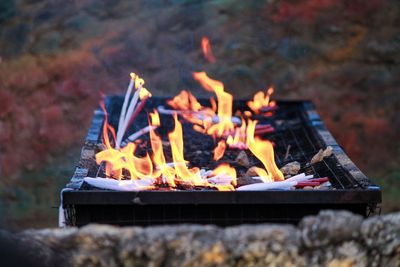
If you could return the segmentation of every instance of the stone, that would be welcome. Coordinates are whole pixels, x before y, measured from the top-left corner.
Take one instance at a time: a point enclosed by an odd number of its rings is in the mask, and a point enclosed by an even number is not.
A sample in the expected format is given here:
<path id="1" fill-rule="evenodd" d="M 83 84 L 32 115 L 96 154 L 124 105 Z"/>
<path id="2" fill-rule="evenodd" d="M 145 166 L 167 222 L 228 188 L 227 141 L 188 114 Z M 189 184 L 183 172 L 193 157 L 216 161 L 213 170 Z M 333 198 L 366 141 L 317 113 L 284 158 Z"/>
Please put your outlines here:
<path id="1" fill-rule="evenodd" d="M 378 216 L 363 220 L 360 216 L 343 211 L 322 211 L 317 215 L 304 218 L 298 226 L 279 224 L 265 224 L 241 225 L 223 228 L 210 225 L 179 225 L 140 227 L 120 227 L 93 224 L 80 228 L 29 230 L 15 234 L 0 230 L 0 243 L 14 244 L 19 253 L 23 253 L 26 260 L 40 262 L 41 266 L 182 266 L 348 266 L 397 266 L 400 261 L 399 239 L 400 213 Z"/>
<path id="2" fill-rule="evenodd" d="M 299 225 L 301 240 L 304 247 L 311 248 L 316 248 L 331 244 L 337 243 L 356 238 L 358 238 L 359 228 L 361 227 L 362 217 L 346 211 L 332 212 L 334 211 L 323 211 L 317 216 L 310 216 L 303 218 Z"/>
<path id="3" fill-rule="evenodd" d="M 300 168 L 300 163 L 296 161 L 292 162 L 291 162 L 285 165 L 281 168 L 280 167 L 281 172 L 285 175 L 294 175 L 298 174 L 299 171 L 301 167 Z"/>
<path id="4" fill-rule="evenodd" d="M 256 168 L 258 167 L 253 167 L 255 166 L 251 167 L 246 171 L 245 176 L 248 177 L 254 177 L 258 176 L 257 171 L 256 173 Z"/>
<path id="5" fill-rule="evenodd" d="M 369 248 L 378 250 L 380 254 L 387 255 L 396 254 L 400 254 L 400 213 L 397 213 L 384 216 L 379 216 L 373 217 L 364 221 L 361 226 L 361 234 L 363 239 Z"/>
<path id="6" fill-rule="evenodd" d="M 235 160 L 235 162 L 236 162 L 240 165 L 245 167 L 249 167 L 250 164 L 249 159 L 245 151 L 241 151 L 237 156 Z"/>

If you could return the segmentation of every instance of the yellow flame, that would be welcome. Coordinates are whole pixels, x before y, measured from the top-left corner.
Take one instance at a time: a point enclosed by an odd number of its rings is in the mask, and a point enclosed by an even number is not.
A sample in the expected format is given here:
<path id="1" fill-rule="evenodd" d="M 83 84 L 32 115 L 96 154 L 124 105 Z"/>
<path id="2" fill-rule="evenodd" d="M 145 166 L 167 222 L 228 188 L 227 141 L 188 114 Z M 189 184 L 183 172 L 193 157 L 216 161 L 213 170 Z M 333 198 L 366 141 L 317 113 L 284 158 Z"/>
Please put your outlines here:
<path id="1" fill-rule="evenodd" d="M 222 141 L 219 141 L 213 152 L 214 154 L 213 159 L 217 161 L 218 160 L 222 158 L 225 152 L 226 148 L 226 144 L 224 140 L 220 140 Z"/>
<path id="2" fill-rule="evenodd" d="M 209 127 L 207 131 L 208 134 L 213 135 L 222 136 L 226 131 L 230 131 L 234 129 L 234 125 L 231 120 L 232 116 L 232 108 L 233 96 L 230 94 L 224 91 L 224 86 L 222 82 L 209 78 L 205 72 L 194 72 L 193 76 L 203 87 L 203 88 L 216 94 L 218 103 L 217 113 L 219 122 Z"/>
<path id="3" fill-rule="evenodd" d="M 229 178 L 229 179 L 228 183 L 216 184 L 212 186 L 216 187 L 219 191 L 232 191 L 237 184 L 237 177 L 236 170 L 228 164 L 226 163 L 222 163 L 213 170 L 210 178 L 214 178 L 218 176 L 224 176 L 225 178 Z"/>
<path id="4" fill-rule="evenodd" d="M 188 169 L 186 165 L 181 163 L 185 162 L 183 151 L 183 133 L 182 126 L 178 119 L 176 114 L 174 114 L 175 127 L 173 131 L 168 134 L 169 139 L 171 147 L 173 160 L 177 178 L 187 183 L 195 185 L 204 185 L 205 183 L 201 178 L 200 173 L 198 168 Z"/>
<path id="5" fill-rule="evenodd" d="M 150 139 L 152 151 L 152 158 L 155 165 L 160 171 L 167 184 L 172 187 L 176 186 L 174 179 L 175 179 L 175 171 L 172 167 L 167 165 L 166 162 L 163 150 L 161 138 L 155 133 L 153 129 L 150 129 Z M 152 126 L 156 126 L 160 125 L 160 120 L 157 111 L 154 111 L 154 113 L 150 113 L 151 123 Z"/>
<path id="6" fill-rule="evenodd" d="M 274 91 L 273 87 L 270 87 L 265 94 L 263 91 L 261 91 L 257 92 L 254 96 L 252 102 L 251 100 L 247 102 L 248 105 L 251 110 L 257 114 L 259 114 L 261 109 L 264 107 L 273 106 L 275 106 L 275 102 L 274 101 L 270 101 L 270 98 Z"/>
<path id="7" fill-rule="evenodd" d="M 261 161 L 265 168 L 265 170 L 256 169 L 257 174 L 259 175 L 264 182 L 277 181 L 284 180 L 284 177 L 282 173 L 276 165 L 274 158 L 274 150 L 273 145 L 270 141 L 261 139 L 257 137 L 254 137 L 255 128 L 257 121 L 250 121 L 247 130 L 247 134 L 248 138 L 247 140 L 250 151 Z"/>
<path id="8" fill-rule="evenodd" d="M 152 95 L 146 88 L 142 87 L 139 93 L 139 97 L 141 100 L 148 97 L 151 97 Z"/>

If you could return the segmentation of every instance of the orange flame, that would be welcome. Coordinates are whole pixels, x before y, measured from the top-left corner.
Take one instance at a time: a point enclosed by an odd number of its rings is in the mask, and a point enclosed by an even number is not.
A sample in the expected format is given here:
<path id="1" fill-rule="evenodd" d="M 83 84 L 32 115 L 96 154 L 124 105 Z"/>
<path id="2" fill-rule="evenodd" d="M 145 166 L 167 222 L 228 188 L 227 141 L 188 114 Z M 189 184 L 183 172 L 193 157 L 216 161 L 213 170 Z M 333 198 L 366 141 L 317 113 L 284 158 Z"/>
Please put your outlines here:
<path id="1" fill-rule="evenodd" d="M 226 148 L 226 144 L 224 140 L 222 140 L 218 142 L 217 146 L 214 150 L 213 152 L 214 154 L 213 159 L 217 161 L 218 160 L 222 158 L 225 152 Z"/>
<path id="2" fill-rule="evenodd" d="M 216 60 L 213 54 L 211 49 L 211 45 L 209 39 L 207 37 L 203 37 L 201 43 L 202 50 L 205 58 L 211 63 L 215 63 L 216 61 Z"/>
<path id="3" fill-rule="evenodd" d="M 100 104 L 100 106 L 104 114 L 103 133 L 103 142 L 107 148 L 112 148 L 111 143 L 110 145 L 109 131 L 111 132 L 113 140 L 115 141 L 116 139 L 116 135 L 115 130 L 108 122 L 108 114 L 103 101 L 101 101 Z"/>
<path id="4" fill-rule="evenodd" d="M 100 105 L 104 113 L 103 134 L 103 142 L 105 145 L 106 149 L 100 152 L 95 155 L 97 164 L 102 164 L 100 163 L 105 162 L 105 172 L 107 176 L 118 179 L 122 179 L 122 173 L 124 169 L 128 171 L 130 175 L 132 180 L 139 179 L 146 179 L 154 177 L 153 169 L 153 165 L 148 153 L 145 157 L 141 158 L 135 156 L 134 153 L 136 149 L 136 145 L 133 143 L 129 143 L 126 147 L 119 150 L 115 149 L 111 144 L 110 139 L 109 132 L 111 132 L 113 140 L 116 140 L 115 131 L 113 127 L 108 123 L 108 114 L 106 110 L 103 102 L 101 102 Z"/>
<path id="5" fill-rule="evenodd" d="M 183 90 L 171 100 L 168 100 L 167 103 L 169 105 L 175 109 L 180 110 L 185 110 L 198 111 L 202 109 L 201 105 L 193 95 L 189 92 L 185 90 Z"/>
<path id="6" fill-rule="evenodd" d="M 151 146 L 153 154 L 152 153 L 152 158 L 155 165 L 160 171 L 165 181 L 169 186 L 174 187 L 176 186 L 174 179 L 175 175 L 175 171 L 172 167 L 167 165 L 166 162 L 163 150 L 161 138 L 155 133 L 152 128 L 149 133 L 150 137 Z M 156 110 L 154 113 L 150 113 L 151 125 L 156 126 L 160 126 L 160 120 L 159 115 Z"/>
<path id="7" fill-rule="evenodd" d="M 124 169 L 128 170 L 132 179 L 144 179 L 153 177 L 153 165 L 150 157 L 146 152 L 146 156 L 141 158 L 135 156 L 134 153 L 136 149 L 136 143 L 129 143 L 126 147 L 120 149 L 123 159 L 122 159 L 125 163 Z"/>
<path id="8" fill-rule="evenodd" d="M 209 123 L 215 115 L 215 112 L 211 109 L 207 107 L 203 107 L 193 95 L 189 91 L 183 90 L 172 99 L 167 101 L 167 104 L 173 108 L 180 111 L 180 115 L 186 120 L 194 124 L 203 126 L 196 130 L 203 132 L 203 128 L 207 124 L 207 120 Z"/>
<path id="9" fill-rule="evenodd" d="M 247 128 L 246 123 L 243 118 L 242 121 L 242 123 L 240 127 L 236 127 L 234 131 L 227 137 L 227 141 L 226 142 L 230 147 L 234 147 L 242 149 L 247 148 L 247 139 L 246 130 Z"/>
<path id="10" fill-rule="evenodd" d="M 219 122 L 209 127 L 207 133 L 211 135 L 222 136 L 226 131 L 230 131 L 234 129 L 234 125 L 231 120 L 232 116 L 232 108 L 233 96 L 230 94 L 224 91 L 224 86 L 222 82 L 209 78 L 205 72 L 194 72 L 193 77 L 202 85 L 204 89 L 213 92 L 217 95 L 218 105 L 218 109 L 217 113 Z"/>
<path id="11" fill-rule="evenodd" d="M 187 183 L 194 185 L 205 185 L 205 181 L 201 179 L 200 173 L 198 168 L 188 169 L 185 164 L 181 164 L 185 161 L 183 151 L 183 133 L 182 126 L 178 119 L 176 114 L 174 114 L 175 127 L 173 131 L 170 133 L 168 135 L 171 147 L 173 160 L 177 178 Z"/>
<path id="12" fill-rule="evenodd" d="M 124 169 L 128 171 L 132 180 L 153 178 L 155 176 L 153 172 L 153 165 L 149 155 L 147 153 L 145 157 L 141 158 L 135 156 L 134 153 L 136 149 L 136 145 L 133 143 L 129 143 L 127 146 L 119 150 L 112 148 L 104 150 L 96 154 L 96 163 L 99 164 L 102 162 L 106 162 L 106 175 L 118 179 L 122 179 L 122 172 Z"/>
<path id="13" fill-rule="evenodd" d="M 237 176 L 235 168 L 231 167 L 228 163 L 223 163 L 213 170 L 210 178 L 213 179 L 221 180 L 219 185 L 214 185 L 221 191 L 225 191 L 234 190 L 234 186 L 238 185 L 237 184 Z"/>
<path id="14" fill-rule="evenodd" d="M 276 165 L 274 158 L 274 150 L 273 146 L 271 142 L 267 140 L 263 140 L 257 137 L 254 137 L 255 126 L 258 121 L 250 121 L 247 130 L 247 138 L 248 146 L 251 152 L 261 161 L 265 168 L 265 170 L 260 168 L 256 168 L 256 171 L 263 181 L 263 182 L 280 181 L 285 179 L 282 173 Z"/>
<path id="15" fill-rule="evenodd" d="M 253 100 L 254 101 L 248 101 L 247 103 L 250 109 L 257 114 L 259 114 L 261 109 L 264 107 L 268 107 L 268 106 L 272 107 L 276 105 L 277 104 L 273 101 L 270 101 L 270 98 L 274 91 L 274 90 L 271 86 L 267 91 L 265 94 L 262 90 L 258 92 L 254 95 Z"/>

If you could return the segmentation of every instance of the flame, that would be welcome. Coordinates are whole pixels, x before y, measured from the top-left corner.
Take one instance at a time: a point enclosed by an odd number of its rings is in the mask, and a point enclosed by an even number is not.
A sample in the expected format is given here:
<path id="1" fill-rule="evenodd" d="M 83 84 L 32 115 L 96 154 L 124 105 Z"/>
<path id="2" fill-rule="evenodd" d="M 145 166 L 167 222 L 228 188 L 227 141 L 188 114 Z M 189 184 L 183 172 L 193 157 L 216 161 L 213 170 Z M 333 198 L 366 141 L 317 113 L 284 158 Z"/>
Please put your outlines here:
<path id="1" fill-rule="evenodd" d="M 151 97 L 152 95 L 146 88 L 142 87 L 139 93 L 139 97 L 142 101 L 145 98 Z"/>
<path id="2" fill-rule="evenodd" d="M 205 72 L 194 72 L 193 77 L 202 85 L 204 89 L 215 93 L 217 97 L 218 103 L 217 113 L 218 117 L 218 123 L 214 124 L 207 129 L 207 134 L 215 136 L 222 136 L 226 131 L 230 131 L 234 129 L 234 125 L 231 120 L 232 118 L 232 108 L 233 96 L 230 94 L 224 91 L 224 86 L 222 82 L 209 78 Z"/>
<path id="3" fill-rule="evenodd" d="M 153 165 L 150 157 L 147 153 L 146 156 L 141 158 L 134 155 L 136 148 L 136 143 L 128 143 L 127 146 L 119 150 L 112 148 L 107 149 L 100 152 L 96 154 L 96 163 L 100 164 L 105 161 L 106 165 L 106 175 L 113 178 L 120 179 L 122 178 L 122 171 L 126 170 L 130 173 L 131 180 L 144 179 L 152 178 L 156 176 L 153 171 Z"/>
<path id="4" fill-rule="evenodd" d="M 242 119 L 242 123 L 240 127 L 236 127 L 233 132 L 229 135 L 228 135 L 226 143 L 231 147 L 243 149 L 247 149 L 248 148 L 247 143 L 247 137 L 246 133 L 247 127 L 246 123 L 244 119 Z"/>
<path id="5" fill-rule="evenodd" d="M 222 140 L 218 142 L 217 146 L 214 150 L 213 152 L 214 154 L 213 159 L 217 161 L 218 160 L 222 158 L 225 152 L 226 148 L 226 144 L 224 140 Z"/>
<path id="6" fill-rule="evenodd" d="M 134 86 L 136 89 L 143 86 L 145 82 L 144 81 L 143 79 L 138 76 L 138 75 L 134 73 L 130 73 L 130 76 L 131 78 L 134 82 Z"/>
<path id="7" fill-rule="evenodd" d="M 103 142 L 106 149 L 100 152 L 95 155 L 96 163 L 100 165 L 103 162 L 105 162 L 105 170 L 106 176 L 118 179 L 121 179 L 123 175 L 123 170 L 127 170 L 129 173 L 132 180 L 141 179 L 147 179 L 155 176 L 156 174 L 153 170 L 153 165 L 150 157 L 147 153 L 143 158 L 136 157 L 134 153 L 136 149 L 136 144 L 130 143 L 124 148 L 116 150 L 111 144 L 111 139 L 108 132 L 110 132 L 115 143 L 116 137 L 115 130 L 108 122 L 108 114 L 103 102 L 101 102 L 100 106 L 104 113 L 103 134 Z M 139 78 L 135 73 L 131 73 L 131 77 L 135 84 L 135 86 L 142 86 L 144 83 L 143 79 Z"/>
<path id="8" fill-rule="evenodd" d="M 106 148 L 112 148 L 108 132 L 110 131 L 112 135 L 113 140 L 115 141 L 116 139 L 116 135 L 115 130 L 108 122 L 108 114 L 103 101 L 101 101 L 100 104 L 100 106 L 104 114 L 103 133 L 103 143 L 105 144 Z"/>
<path id="9" fill-rule="evenodd" d="M 261 161 L 265 168 L 265 170 L 258 168 L 255 169 L 257 174 L 259 175 L 264 182 L 279 181 L 284 180 L 284 177 L 282 173 L 276 165 L 274 158 L 274 150 L 273 146 L 271 142 L 267 140 L 263 140 L 257 137 L 254 137 L 255 128 L 257 121 L 249 121 L 249 124 L 247 128 L 247 143 L 250 150 L 257 158 Z"/>
<path id="10" fill-rule="evenodd" d="M 169 105 L 175 109 L 179 110 L 183 110 L 198 111 L 202 109 L 201 105 L 193 95 L 189 92 L 185 90 L 183 90 L 171 100 L 168 100 L 167 103 Z"/>
<path id="11" fill-rule="evenodd" d="M 211 63 L 215 63 L 216 61 L 216 60 L 213 54 L 211 49 L 211 45 L 209 39 L 207 37 L 203 37 L 201 43 L 201 45 L 204 57 Z"/>
<path id="12" fill-rule="evenodd" d="M 205 185 L 205 181 L 201 178 L 200 173 L 198 168 L 188 169 L 186 165 L 181 163 L 185 162 L 183 151 L 183 133 L 182 126 L 177 117 L 177 114 L 174 114 L 175 127 L 173 131 L 168 134 L 172 152 L 173 161 L 177 177 L 179 179 L 187 183 L 194 185 Z"/>
<path id="13" fill-rule="evenodd" d="M 131 142 L 121 149 L 120 142 L 129 124 L 123 120 L 122 133 L 118 132 L 117 137 L 114 129 L 108 122 L 108 115 L 103 103 L 99 104 L 104 111 L 103 136 L 104 150 L 96 154 L 96 164 L 105 163 L 105 172 L 107 177 L 121 179 L 128 173 L 135 183 L 145 183 L 144 189 L 152 189 L 161 180 L 171 188 L 179 188 L 179 186 L 193 186 L 212 187 L 222 191 L 229 190 L 234 190 L 237 185 L 237 171 L 227 163 L 223 163 L 210 172 L 194 167 L 189 168 L 184 155 L 183 130 L 182 125 L 178 118 L 178 114 L 186 120 L 192 123 L 195 130 L 219 139 L 218 143 L 214 150 L 213 159 L 217 161 L 223 157 L 227 147 L 231 148 L 248 149 L 260 160 L 265 168 L 252 167 L 263 182 L 270 182 L 284 180 L 283 174 L 276 165 L 274 157 L 274 147 L 270 141 L 261 139 L 255 136 L 257 121 L 242 119 L 251 117 L 251 111 L 236 112 L 235 116 L 242 117 L 241 126 L 237 117 L 232 117 L 233 96 L 224 90 L 224 84 L 220 81 L 210 78 L 206 72 L 193 72 L 193 78 L 200 83 L 205 90 L 215 93 L 216 99 L 210 98 L 211 107 L 204 107 L 189 91 L 183 90 L 167 103 L 178 112 L 173 114 L 175 127 L 168 135 L 173 162 L 167 162 L 164 154 L 162 140 L 155 130 L 161 123 L 159 113 L 155 111 L 149 114 L 149 126 L 145 127 L 150 136 L 151 154 L 146 153 L 142 158 L 135 154 L 139 144 Z M 129 113 L 125 116 L 134 117 L 138 114 L 151 94 L 144 86 L 145 81 L 134 73 L 130 73 L 131 79 L 127 92 L 121 114 Z M 253 100 L 247 102 L 250 109 L 255 113 L 265 112 L 277 104 L 269 99 L 275 90 L 271 87 L 266 92 L 260 91 L 254 95 Z M 215 62 L 215 58 L 211 50 L 209 38 L 203 37 L 201 46 L 205 57 L 209 62 Z M 129 95 L 134 86 L 136 91 L 128 107 L 125 103 L 129 101 Z M 263 132 L 269 125 L 257 126 L 257 133 Z M 140 109 L 135 110 L 138 98 L 142 100 L 139 105 Z"/>
<path id="14" fill-rule="evenodd" d="M 141 158 L 135 156 L 134 153 L 136 149 L 137 145 L 134 143 L 128 143 L 128 145 L 120 150 L 120 152 L 122 155 L 122 159 L 125 163 L 124 168 L 128 170 L 132 179 L 130 180 L 139 179 L 153 178 L 153 164 L 150 157 L 146 152 L 146 156 Z"/>
<path id="15" fill-rule="evenodd" d="M 161 138 L 155 133 L 152 128 L 149 133 L 150 137 L 151 146 L 153 154 L 152 153 L 152 158 L 155 165 L 160 171 L 162 175 L 163 179 L 168 185 L 172 187 L 177 187 L 174 180 L 175 174 L 175 170 L 171 167 L 166 164 L 166 162 L 163 150 Z M 160 120 L 159 115 L 156 110 L 154 113 L 150 113 L 151 123 L 152 126 L 160 126 Z"/>
<path id="16" fill-rule="evenodd" d="M 190 92 L 183 90 L 172 99 L 167 101 L 168 105 L 177 110 L 181 111 L 180 115 L 186 120 L 194 124 L 202 126 L 196 130 L 203 132 L 205 127 L 211 123 L 212 119 L 215 115 L 215 113 L 212 109 L 202 106 L 194 96 Z"/>
<path id="17" fill-rule="evenodd" d="M 231 167 L 230 165 L 226 163 L 222 163 L 216 168 L 212 171 L 211 176 L 208 180 L 212 180 L 219 185 L 215 185 L 219 191 L 225 191 L 234 190 L 234 186 L 238 185 L 237 184 L 237 176 L 235 168 Z"/>
<path id="18" fill-rule="evenodd" d="M 253 100 L 254 101 L 248 101 L 247 103 L 250 109 L 257 114 L 259 114 L 261 109 L 264 107 L 268 107 L 268 106 L 272 107 L 276 105 L 277 104 L 273 101 L 270 101 L 270 98 L 274 91 L 273 87 L 270 87 L 265 94 L 262 90 L 258 92 L 254 95 Z"/>

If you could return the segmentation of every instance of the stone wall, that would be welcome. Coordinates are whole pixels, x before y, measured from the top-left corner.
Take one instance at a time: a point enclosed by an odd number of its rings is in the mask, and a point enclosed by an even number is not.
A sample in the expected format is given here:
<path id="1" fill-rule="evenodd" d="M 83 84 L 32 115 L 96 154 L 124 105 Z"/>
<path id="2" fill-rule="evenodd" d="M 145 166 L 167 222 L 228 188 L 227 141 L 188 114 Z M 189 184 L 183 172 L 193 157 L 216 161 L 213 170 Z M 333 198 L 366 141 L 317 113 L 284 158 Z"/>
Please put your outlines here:
<path id="1" fill-rule="evenodd" d="M 359 216 L 343 211 L 323 211 L 318 215 L 304 218 L 298 226 L 270 224 L 246 225 L 224 228 L 212 226 L 188 225 L 149 227 L 127 227 L 123 228 L 101 225 L 91 225 L 80 228 L 29 230 L 12 236 L 5 232 L 1 233 L 2 239 L 15 240 L 21 244 L 26 257 L 30 256 L 44 266 L 101 266 L 107 267 L 128 266 L 321 266 L 337 267 L 342 266 L 400 266 L 400 213 L 391 214 L 364 219 Z"/>

